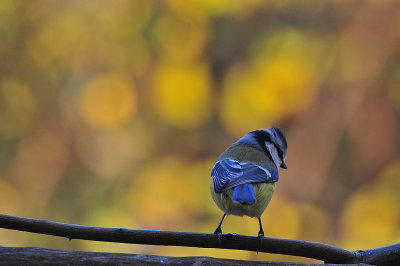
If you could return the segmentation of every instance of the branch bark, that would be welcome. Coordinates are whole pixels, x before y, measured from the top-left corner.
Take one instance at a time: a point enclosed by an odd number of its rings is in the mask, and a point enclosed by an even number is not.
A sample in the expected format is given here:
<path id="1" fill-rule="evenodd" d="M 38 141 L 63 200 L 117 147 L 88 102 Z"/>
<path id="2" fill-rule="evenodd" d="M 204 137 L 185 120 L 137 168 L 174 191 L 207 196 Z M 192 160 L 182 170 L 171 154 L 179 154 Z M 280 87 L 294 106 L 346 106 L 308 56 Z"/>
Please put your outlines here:
<path id="1" fill-rule="evenodd" d="M 35 247 L 0 247 L 0 265 L 14 266 L 37 265 L 162 265 L 223 265 L 227 266 L 240 265 L 260 265 L 258 266 L 275 265 L 279 266 L 288 265 L 295 265 L 310 266 L 316 264 L 303 264 L 283 262 L 274 262 L 252 261 L 235 260 L 206 257 L 172 257 L 149 255 L 128 254 L 118 253 L 92 252 L 57 250 L 47 249 Z M 354 264 L 357 265 L 368 265 L 366 264 Z M 325 264 L 328 265 L 338 265 L 336 264 Z"/>
<path id="2" fill-rule="evenodd" d="M 262 238 L 261 248 L 258 248 L 259 240 L 257 237 L 232 234 L 223 234 L 221 244 L 215 234 L 165 231 L 141 230 L 136 230 L 120 228 L 109 228 L 79 225 L 62 223 L 39 219 L 33 219 L 0 214 L 0 228 L 10 229 L 63 237 L 70 239 L 76 239 L 100 241 L 139 244 L 180 246 L 210 248 L 236 249 L 241 250 L 256 251 L 269 253 L 299 256 L 321 260 L 327 263 L 359 263 L 361 262 L 373 264 L 377 262 L 381 265 L 397 265 L 400 261 L 400 244 L 398 244 L 378 249 L 362 251 L 351 251 L 320 243 L 306 241 L 274 238 Z"/>

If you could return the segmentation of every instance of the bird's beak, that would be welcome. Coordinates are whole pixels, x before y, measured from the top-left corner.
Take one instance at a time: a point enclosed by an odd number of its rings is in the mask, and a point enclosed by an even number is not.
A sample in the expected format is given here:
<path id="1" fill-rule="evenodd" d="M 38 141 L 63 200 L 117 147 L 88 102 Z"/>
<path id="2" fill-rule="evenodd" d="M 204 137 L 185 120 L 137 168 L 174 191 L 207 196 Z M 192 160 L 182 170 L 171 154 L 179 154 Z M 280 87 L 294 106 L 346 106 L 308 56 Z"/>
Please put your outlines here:
<path id="1" fill-rule="evenodd" d="M 281 168 L 286 169 L 287 169 L 287 166 L 285 162 L 282 162 L 281 167 Z"/>

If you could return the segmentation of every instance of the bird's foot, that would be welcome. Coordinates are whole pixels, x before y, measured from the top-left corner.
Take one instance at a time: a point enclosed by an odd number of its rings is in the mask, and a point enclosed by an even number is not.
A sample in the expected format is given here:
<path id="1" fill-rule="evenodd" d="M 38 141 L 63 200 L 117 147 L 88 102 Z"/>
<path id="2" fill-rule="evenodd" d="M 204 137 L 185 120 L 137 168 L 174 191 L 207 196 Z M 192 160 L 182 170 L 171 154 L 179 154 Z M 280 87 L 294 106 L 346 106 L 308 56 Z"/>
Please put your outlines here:
<path id="1" fill-rule="evenodd" d="M 222 243 L 222 232 L 221 227 L 217 227 L 215 231 L 214 230 L 214 234 L 216 234 L 218 238 L 218 241 L 220 247 Z"/>
<path id="2" fill-rule="evenodd" d="M 264 237 L 264 232 L 262 231 L 261 230 L 258 234 L 257 239 L 258 237 L 258 242 L 257 253 L 258 255 L 258 253 L 261 249 L 262 245 L 262 241 Z"/>

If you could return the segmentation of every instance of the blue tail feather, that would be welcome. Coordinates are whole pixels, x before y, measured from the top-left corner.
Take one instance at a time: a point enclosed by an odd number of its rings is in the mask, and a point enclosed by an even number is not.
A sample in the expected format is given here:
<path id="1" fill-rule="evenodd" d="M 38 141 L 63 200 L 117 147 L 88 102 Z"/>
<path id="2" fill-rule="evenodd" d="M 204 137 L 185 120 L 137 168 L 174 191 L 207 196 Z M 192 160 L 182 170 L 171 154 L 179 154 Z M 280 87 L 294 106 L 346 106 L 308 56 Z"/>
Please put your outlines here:
<path id="1" fill-rule="evenodd" d="M 253 186 L 250 184 L 243 184 L 234 188 L 232 200 L 236 203 L 238 203 L 250 205 L 255 203 L 256 202 L 256 198 L 255 198 Z"/>

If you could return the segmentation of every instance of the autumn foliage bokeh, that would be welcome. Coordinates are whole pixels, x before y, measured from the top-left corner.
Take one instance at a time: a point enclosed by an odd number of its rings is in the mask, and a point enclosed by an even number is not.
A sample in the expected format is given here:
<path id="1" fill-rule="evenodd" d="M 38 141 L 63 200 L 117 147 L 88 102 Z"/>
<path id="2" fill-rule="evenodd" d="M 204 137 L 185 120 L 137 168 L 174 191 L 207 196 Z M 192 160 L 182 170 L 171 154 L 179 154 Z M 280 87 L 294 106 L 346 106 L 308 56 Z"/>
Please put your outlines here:
<path id="1" fill-rule="evenodd" d="M 289 148 L 287 160 L 288 170 L 282 170 L 274 198 L 262 218 L 266 236 L 323 242 L 349 249 L 367 249 L 400 242 L 400 155 L 399 148 L 400 118 L 400 4 L 396 1 L 248 1 L 230 0 L 208 1 L 50 1 L 0 1 L 0 181 L 0 213 L 86 225 L 144 229 L 213 232 L 222 214 L 214 204 L 209 194 L 210 171 L 216 158 L 231 143 L 249 131 L 274 125 L 281 127 L 287 136 Z M 128 245 L 63 239 L 0 229 L 0 246 L 38 246 L 50 248 L 139 253 L 175 256 L 194 256 L 198 255 L 255 260 L 290 260 L 294 258 L 252 252 L 156 246 Z M 256 235 L 258 231 L 257 219 L 228 217 L 223 224 L 223 232 Z"/>

